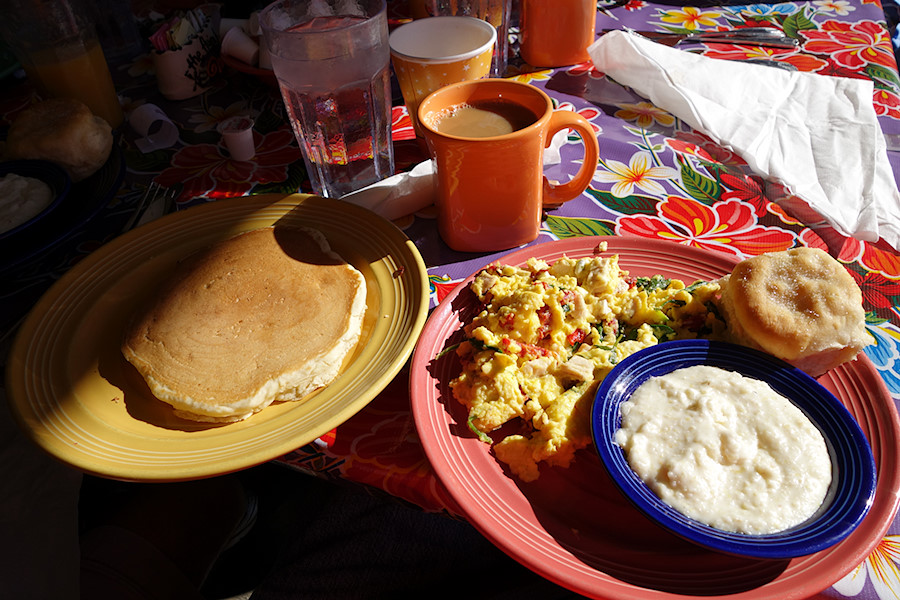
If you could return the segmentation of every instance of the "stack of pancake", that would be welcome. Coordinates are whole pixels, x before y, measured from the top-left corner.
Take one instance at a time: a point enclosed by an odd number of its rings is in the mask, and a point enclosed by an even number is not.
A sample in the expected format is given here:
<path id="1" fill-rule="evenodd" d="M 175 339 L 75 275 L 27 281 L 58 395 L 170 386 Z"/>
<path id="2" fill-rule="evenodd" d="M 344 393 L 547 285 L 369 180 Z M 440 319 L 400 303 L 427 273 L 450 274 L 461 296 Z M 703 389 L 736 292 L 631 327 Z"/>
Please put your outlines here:
<path id="1" fill-rule="evenodd" d="M 269 227 L 250 231 L 200 251 L 184 260 L 146 307 L 137 313 L 126 331 L 121 348 L 124 357 L 137 368 L 155 396 L 173 406 L 178 416 L 195 421 L 225 422 L 240 421 L 276 401 L 298 400 L 337 378 L 343 362 L 359 340 L 366 303 L 366 283 L 362 274 L 332 251 L 321 232 L 307 228 Z"/>

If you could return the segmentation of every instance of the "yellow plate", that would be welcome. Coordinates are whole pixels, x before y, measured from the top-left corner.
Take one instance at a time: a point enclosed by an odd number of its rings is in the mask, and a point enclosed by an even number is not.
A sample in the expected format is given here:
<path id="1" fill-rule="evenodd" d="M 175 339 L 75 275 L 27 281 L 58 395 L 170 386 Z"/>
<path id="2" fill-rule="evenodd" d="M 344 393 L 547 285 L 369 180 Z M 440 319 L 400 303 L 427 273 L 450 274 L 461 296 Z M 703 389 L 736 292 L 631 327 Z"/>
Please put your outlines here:
<path id="1" fill-rule="evenodd" d="M 20 425 L 42 448 L 63 461 L 86 472 L 116 479 L 143 481 L 175 481 L 214 476 L 268 461 L 307 443 L 334 428 L 359 411 L 389 383 L 409 357 L 426 319 L 428 302 L 426 266 L 414 244 L 391 223 L 362 208 L 335 200 L 297 194 L 255 196 L 213 202 L 170 215 L 119 237 L 82 260 L 41 298 L 20 329 L 8 360 L 7 384 L 12 410 Z M 154 291 L 178 261 L 195 250 L 245 231 L 276 224 L 299 224 L 321 230 L 335 251 L 364 274 L 367 284 L 367 309 L 361 339 L 340 376 L 330 385 L 300 401 L 274 404 L 244 421 L 225 425 L 196 424 L 175 417 L 170 407 L 153 397 L 140 375 L 118 352 L 123 327 L 140 301 Z"/>

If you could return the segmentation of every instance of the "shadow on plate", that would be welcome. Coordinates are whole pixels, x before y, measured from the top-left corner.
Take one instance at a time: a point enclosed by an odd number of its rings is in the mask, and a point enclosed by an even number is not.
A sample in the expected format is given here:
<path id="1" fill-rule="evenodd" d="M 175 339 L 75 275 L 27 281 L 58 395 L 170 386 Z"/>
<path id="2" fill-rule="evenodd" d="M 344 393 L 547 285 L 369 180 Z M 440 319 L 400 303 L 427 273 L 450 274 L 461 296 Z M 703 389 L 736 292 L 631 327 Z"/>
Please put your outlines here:
<path id="1" fill-rule="evenodd" d="M 536 518 L 552 537 L 586 565 L 629 584 L 668 593 L 701 596 L 734 594 L 751 590 L 775 580 L 789 565 L 790 560 L 765 560 L 739 557 L 710 551 L 684 540 L 662 528 L 640 513 L 615 487 L 593 448 L 579 450 L 570 468 L 542 467 L 539 480 L 528 483 L 515 479 L 518 487 L 534 509 Z"/>
<path id="2" fill-rule="evenodd" d="M 190 432 L 218 428 L 229 423 L 204 423 L 187 420 L 176 416 L 174 408 L 155 397 L 138 371 L 119 353 L 110 352 L 102 354 L 99 358 L 99 371 L 101 376 L 112 385 L 122 390 L 127 413 L 133 419 L 168 430 Z"/>

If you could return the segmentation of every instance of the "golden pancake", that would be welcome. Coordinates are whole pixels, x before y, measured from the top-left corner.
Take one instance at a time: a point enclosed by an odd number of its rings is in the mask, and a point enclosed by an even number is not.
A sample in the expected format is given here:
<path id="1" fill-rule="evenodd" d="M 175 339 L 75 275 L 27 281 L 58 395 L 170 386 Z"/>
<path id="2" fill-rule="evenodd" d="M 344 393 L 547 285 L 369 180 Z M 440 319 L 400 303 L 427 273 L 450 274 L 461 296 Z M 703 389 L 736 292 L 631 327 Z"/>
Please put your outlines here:
<path id="1" fill-rule="evenodd" d="M 747 259 L 736 265 L 731 274 L 721 280 L 722 295 L 719 304 L 729 331 L 737 342 L 760 349 L 783 359 L 813 376 L 818 376 L 838 365 L 855 358 L 862 349 L 871 343 L 871 337 L 866 330 L 861 291 L 844 266 L 820 249 L 800 247 L 786 251 L 769 253 Z"/>
<path id="2" fill-rule="evenodd" d="M 150 304 L 134 318 L 123 340 L 122 353 L 143 376 L 155 396 L 173 406 L 180 417 L 201 421 L 238 421 L 277 401 L 297 400 L 336 379 L 343 361 L 359 340 L 366 303 L 366 285 L 363 275 L 333 252 L 320 232 L 305 228 L 269 227 L 247 232 L 194 254 L 181 263 Z"/>

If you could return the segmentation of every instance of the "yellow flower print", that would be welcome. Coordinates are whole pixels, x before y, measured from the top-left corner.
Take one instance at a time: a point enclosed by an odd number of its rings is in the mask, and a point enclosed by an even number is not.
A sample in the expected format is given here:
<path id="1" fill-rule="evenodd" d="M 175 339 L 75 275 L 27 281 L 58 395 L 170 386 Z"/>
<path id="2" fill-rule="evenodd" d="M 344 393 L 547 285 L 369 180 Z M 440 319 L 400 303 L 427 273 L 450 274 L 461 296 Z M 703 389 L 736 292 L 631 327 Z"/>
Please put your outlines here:
<path id="1" fill-rule="evenodd" d="M 715 19 L 722 16 L 722 13 L 717 11 L 703 11 L 698 8 L 690 6 L 687 6 L 680 10 L 665 11 L 661 18 L 662 22 L 675 24 L 679 25 L 685 29 L 691 31 L 698 30 L 700 26 L 711 27 L 716 27 Z"/>
<path id="2" fill-rule="evenodd" d="M 812 4 L 814 5 L 824 12 L 832 12 L 838 15 L 843 16 L 849 15 L 850 12 L 856 9 L 846 0 L 815 0 Z"/>
<path id="3" fill-rule="evenodd" d="M 664 126 L 671 126 L 674 122 L 674 117 L 665 111 L 648 102 L 641 102 L 634 104 L 618 104 L 619 110 L 615 112 L 614 116 L 629 122 L 634 122 L 640 127 L 645 128 L 656 122 Z"/>
<path id="4" fill-rule="evenodd" d="M 219 124 L 234 116 L 247 115 L 247 106 L 245 101 L 237 101 L 226 107 L 216 106 L 210 106 L 208 111 L 197 111 L 188 118 L 188 122 L 194 125 L 194 131 L 198 133 L 215 130 Z"/>
<path id="5" fill-rule="evenodd" d="M 882 600 L 892 600 L 900 597 L 900 535 L 889 535 L 883 538 L 866 560 L 834 585 L 834 589 L 845 596 L 856 596 L 862 592 L 867 579 L 869 579 L 878 598 Z"/>
<path id="6" fill-rule="evenodd" d="M 540 71 L 528 72 L 521 72 L 510 78 L 523 83 L 530 83 L 533 81 L 549 81 L 553 73 L 553 70 L 538 70 Z"/>
<path id="7" fill-rule="evenodd" d="M 678 171 L 669 167 L 653 166 L 651 155 L 645 152 L 639 152 L 631 157 L 628 165 L 614 160 L 601 161 L 608 171 L 599 171 L 592 177 L 595 181 L 614 184 L 610 192 L 615 196 L 621 198 L 631 195 L 636 187 L 655 195 L 660 196 L 665 195 L 665 191 L 661 184 L 655 180 L 660 179 L 670 179 L 678 176 Z"/>

